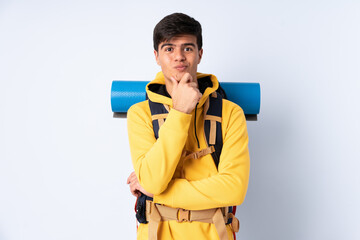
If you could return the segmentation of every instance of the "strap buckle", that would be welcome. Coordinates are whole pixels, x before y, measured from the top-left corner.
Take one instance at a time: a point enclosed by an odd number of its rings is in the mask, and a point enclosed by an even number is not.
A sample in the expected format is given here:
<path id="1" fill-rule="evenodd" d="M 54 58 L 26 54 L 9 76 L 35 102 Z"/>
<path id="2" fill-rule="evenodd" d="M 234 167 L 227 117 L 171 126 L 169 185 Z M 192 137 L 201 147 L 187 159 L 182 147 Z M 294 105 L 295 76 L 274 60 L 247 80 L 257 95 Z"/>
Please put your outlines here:
<path id="1" fill-rule="evenodd" d="M 190 222 L 190 210 L 181 209 L 181 207 L 178 211 L 178 215 L 177 213 L 178 218 L 177 222 L 181 223 L 182 222 Z"/>

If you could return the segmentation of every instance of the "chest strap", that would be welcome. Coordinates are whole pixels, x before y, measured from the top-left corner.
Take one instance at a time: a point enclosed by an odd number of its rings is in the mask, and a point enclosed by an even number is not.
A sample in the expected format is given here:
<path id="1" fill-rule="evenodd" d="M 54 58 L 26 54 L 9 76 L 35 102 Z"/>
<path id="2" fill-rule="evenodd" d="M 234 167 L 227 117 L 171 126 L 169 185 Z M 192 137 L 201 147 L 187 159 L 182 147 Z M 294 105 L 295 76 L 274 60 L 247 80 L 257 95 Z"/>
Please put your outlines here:
<path id="1" fill-rule="evenodd" d="M 209 146 L 211 147 L 208 147 L 199 151 L 195 152 L 191 152 L 185 155 L 183 162 L 184 160 L 184 162 L 191 159 L 198 159 L 205 155 L 213 153 L 215 150 L 214 146 Z"/>
<path id="2" fill-rule="evenodd" d="M 168 221 L 175 220 L 179 222 L 190 222 L 195 221 L 214 224 L 218 234 L 220 240 L 228 240 L 225 222 L 227 222 L 229 218 L 233 219 L 231 226 L 234 233 L 239 230 L 235 224 L 239 222 L 234 215 L 228 212 L 228 208 L 217 208 L 202 210 L 186 210 L 178 208 L 174 208 L 168 207 L 163 205 L 155 204 L 151 201 L 146 201 L 146 218 L 148 219 L 149 223 L 148 229 L 149 233 L 149 240 L 157 240 L 157 232 L 160 221 Z"/>
<path id="3" fill-rule="evenodd" d="M 198 159 L 208 154 L 210 154 L 214 152 L 215 150 L 214 146 L 211 146 L 196 152 L 184 151 L 183 152 L 182 156 L 181 173 L 181 178 L 185 178 L 184 167 L 185 162 L 192 159 Z"/>

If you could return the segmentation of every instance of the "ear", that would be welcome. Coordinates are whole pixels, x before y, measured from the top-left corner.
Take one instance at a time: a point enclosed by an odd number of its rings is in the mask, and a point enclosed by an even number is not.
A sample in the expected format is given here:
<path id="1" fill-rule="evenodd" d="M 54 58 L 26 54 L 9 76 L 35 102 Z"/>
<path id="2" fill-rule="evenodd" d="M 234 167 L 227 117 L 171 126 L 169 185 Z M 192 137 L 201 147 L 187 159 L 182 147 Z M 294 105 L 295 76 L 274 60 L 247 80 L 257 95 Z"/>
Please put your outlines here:
<path id="1" fill-rule="evenodd" d="M 199 52 L 199 59 L 198 64 L 199 64 L 202 58 L 203 53 L 203 49 L 200 49 Z"/>
<path id="2" fill-rule="evenodd" d="M 157 64 L 160 66 L 159 54 L 158 51 L 154 50 L 154 53 Z"/>

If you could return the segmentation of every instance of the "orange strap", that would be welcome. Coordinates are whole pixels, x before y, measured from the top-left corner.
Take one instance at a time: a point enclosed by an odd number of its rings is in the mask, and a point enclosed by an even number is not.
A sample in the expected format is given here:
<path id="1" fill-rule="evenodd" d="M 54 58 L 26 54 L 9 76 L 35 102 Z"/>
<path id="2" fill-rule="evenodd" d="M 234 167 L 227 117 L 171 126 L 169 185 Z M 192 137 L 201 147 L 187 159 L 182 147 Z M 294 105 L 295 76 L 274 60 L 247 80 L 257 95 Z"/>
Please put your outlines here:
<path id="1" fill-rule="evenodd" d="M 156 240 L 157 240 L 157 233 L 159 222 L 161 221 L 161 217 L 155 204 L 151 204 L 150 207 L 150 213 L 148 230 L 149 232 L 149 239 Z"/>
<path id="2" fill-rule="evenodd" d="M 240 223 L 238 219 L 237 219 L 233 213 L 230 213 L 228 214 L 229 218 L 232 218 L 231 226 L 232 230 L 234 233 L 239 231 L 240 227 Z"/>
<path id="3" fill-rule="evenodd" d="M 218 234 L 220 240 L 228 240 L 228 236 L 225 223 L 231 216 L 233 222 L 239 222 L 231 213 L 227 213 L 227 208 L 218 208 L 202 210 L 186 210 L 178 208 L 173 208 L 158 204 L 155 204 L 151 201 L 146 201 L 146 216 L 149 222 L 148 230 L 149 232 L 149 240 L 157 240 L 157 232 L 160 221 L 168 221 L 175 220 L 179 222 L 190 222 L 195 221 L 214 224 Z M 233 231 L 234 229 L 233 225 L 232 227 Z"/>
<path id="4" fill-rule="evenodd" d="M 218 233 L 219 237 L 220 240 L 224 240 L 228 239 L 227 230 L 226 232 L 225 222 L 220 208 L 218 208 L 213 216 L 212 220 Z"/>
<path id="5" fill-rule="evenodd" d="M 184 153 L 183 151 L 183 157 L 184 157 L 182 161 L 181 178 L 185 178 L 184 168 L 184 164 L 187 160 L 194 159 L 198 159 L 203 156 L 213 153 L 215 150 L 214 146 L 210 146 L 210 147 L 203 149 L 197 152 L 191 152 L 189 153 L 185 151 Z"/>
<path id="6" fill-rule="evenodd" d="M 208 154 L 210 154 L 214 152 L 215 150 L 214 146 L 211 146 L 196 152 L 192 152 L 192 153 L 186 155 L 183 161 L 185 162 L 186 161 L 190 159 L 197 159 Z"/>

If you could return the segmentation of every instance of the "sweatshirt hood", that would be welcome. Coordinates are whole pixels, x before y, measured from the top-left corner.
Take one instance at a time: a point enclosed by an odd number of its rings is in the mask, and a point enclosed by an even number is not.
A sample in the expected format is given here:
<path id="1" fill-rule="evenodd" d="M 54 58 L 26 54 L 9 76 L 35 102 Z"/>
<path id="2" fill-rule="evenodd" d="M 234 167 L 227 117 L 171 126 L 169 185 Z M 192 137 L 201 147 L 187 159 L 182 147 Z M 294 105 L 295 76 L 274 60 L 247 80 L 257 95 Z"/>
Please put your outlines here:
<path id="1" fill-rule="evenodd" d="M 168 105 L 172 108 L 172 99 L 168 94 L 165 87 L 165 80 L 164 76 L 162 72 L 158 72 L 154 80 L 147 84 L 146 88 L 146 92 L 150 100 L 154 102 L 162 103 Z M 219 85 L 217 78 L 211 74 L 197 73 L 197 77 L 198 83 L 199 88 L 202 93 L 202 96 L 197 106 L 197 107 L 201 107 L 205 102 L 211 93 L 215 92 Z"/>

